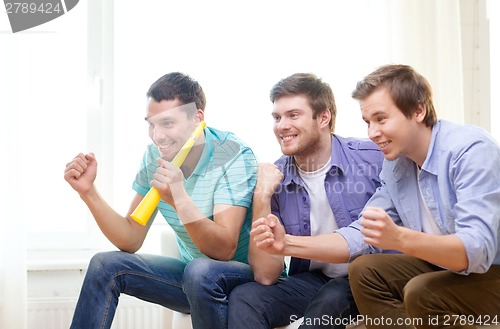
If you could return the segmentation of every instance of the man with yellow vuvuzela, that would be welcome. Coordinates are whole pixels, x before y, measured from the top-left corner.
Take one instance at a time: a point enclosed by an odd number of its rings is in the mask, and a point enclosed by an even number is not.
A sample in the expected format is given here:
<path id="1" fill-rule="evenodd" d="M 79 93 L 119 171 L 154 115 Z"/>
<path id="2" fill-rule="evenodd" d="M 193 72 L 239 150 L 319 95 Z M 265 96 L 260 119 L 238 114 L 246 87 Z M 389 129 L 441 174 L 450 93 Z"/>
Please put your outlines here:
<path id="1" fill-rule="evenodd" d="M 236 285 L 253 280 L 253 274 L 247 265 L 247 249 L 251 219 L 251 205 L 256 176 L 256 160 L 252 150 L 233 134 L 204 126 L 205 96 L 201 86 L 189 76 L 181 73 L 169 73 L 154 82 L 148 92 L 146 119 L 153 144 L 148 146 L 133 185 L 136 194 L 126 216 L 121 216 L 110 207 L 99 194 L 94 185 L 97 169 L 95 154 L 80 154 L 66 166 L 65 179 L 80 195 L 91 211 L 102 232 L 120 251 L 98 253 L 91 259 L 70 328 L 110 328 L 121 292 L 178 311 L 191 314 L 193 328 L 222 328 L 227 326 L 227 296 Z M 181 259 L 157 255 L 137 255 L 158 210 L 176 233 Z"/>

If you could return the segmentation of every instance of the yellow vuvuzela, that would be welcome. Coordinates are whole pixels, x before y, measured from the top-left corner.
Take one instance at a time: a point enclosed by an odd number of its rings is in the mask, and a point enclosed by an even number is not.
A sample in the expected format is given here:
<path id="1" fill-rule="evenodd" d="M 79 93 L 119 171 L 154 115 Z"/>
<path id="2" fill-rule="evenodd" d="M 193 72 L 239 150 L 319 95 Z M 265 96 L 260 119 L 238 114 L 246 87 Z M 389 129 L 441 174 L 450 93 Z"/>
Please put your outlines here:
<path id="1" fill-rule="evenodd" d="M 147 222 L 156 208 L 161 199 L 159 192 L 155 187 L 152 187 L 131 215 L 132 219 L 143 226 L 147 225 Z M 190 137 L 179 151 L 171 162 L 173 164 L 178 167 L 180 167 L 198 138 L 205 127 L 206 124 L 203 120 L 194 131 Z"/>

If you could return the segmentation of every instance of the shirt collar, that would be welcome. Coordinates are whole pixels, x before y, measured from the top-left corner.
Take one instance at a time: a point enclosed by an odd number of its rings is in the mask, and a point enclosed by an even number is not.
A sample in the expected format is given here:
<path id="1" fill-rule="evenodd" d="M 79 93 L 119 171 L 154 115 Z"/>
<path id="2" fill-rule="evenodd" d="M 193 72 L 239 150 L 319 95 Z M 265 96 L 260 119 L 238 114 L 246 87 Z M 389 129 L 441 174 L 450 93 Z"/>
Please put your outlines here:
<path id="1" fill-rule="evenodd" d="M 298 170 L 294 163 L 294 158 L 291 156 L 286 156 L 284 160 L 281 165 L 278 164 L 279 169 L 284 173 L 283 185 L 288 185 L 293 182 L 300 185 L 303 185 L 302 180 L 299 175 Z M 335 171 L 336 172 L 345 172 L 344 168 L 347 164 L 342 151 L 341 143 L 334 134 L 331 137 L 332 144 L 331 157 L 331 164 L 329 172 Z"/>
<path id="2" fill-rule="evenodd" d="M 437 161 L 433 161 L 436 158 L 439 146 L 438 143 L 438 136 L 441 126 L 441 122 L 439 119 L 432 128 L 431 141 L 430 139 L 429 148 L 426 157 L 421 169 L 428 172 L 432 174 L 437 174 Z"/>

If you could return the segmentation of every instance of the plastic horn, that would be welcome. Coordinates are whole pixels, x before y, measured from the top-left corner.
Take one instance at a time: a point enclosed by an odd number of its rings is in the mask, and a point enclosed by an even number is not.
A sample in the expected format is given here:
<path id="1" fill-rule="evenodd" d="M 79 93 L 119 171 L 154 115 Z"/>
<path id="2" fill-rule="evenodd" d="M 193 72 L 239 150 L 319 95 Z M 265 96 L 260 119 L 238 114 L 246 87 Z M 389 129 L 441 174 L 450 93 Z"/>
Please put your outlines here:
<path id="1" fill-rule="evenodd" d="M 131 213 L 131 218 L 138 223 L 143 226 L 145 226 L 161 199 L 159 192 L 155 187 L 152 187 L 144 197 L 132 214 Z M 184 161 L 191 149 L 205 127 L 206 123 L 202 120 L 190 137 L 179 151 L 171 162 L 173 164 L 178 167 L 180 167 Z"/>

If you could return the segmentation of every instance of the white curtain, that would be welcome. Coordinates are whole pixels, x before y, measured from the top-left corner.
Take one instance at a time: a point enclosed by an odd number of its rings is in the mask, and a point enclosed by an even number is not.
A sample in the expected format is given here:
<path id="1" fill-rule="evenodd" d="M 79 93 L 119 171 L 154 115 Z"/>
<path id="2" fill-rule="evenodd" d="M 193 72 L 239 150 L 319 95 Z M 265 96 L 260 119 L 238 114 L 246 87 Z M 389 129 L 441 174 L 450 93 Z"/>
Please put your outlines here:
<path id="1" fill-rule="evenodd" d="M 0 86 L 0 149 L 1 154 L 0 167 L 0 181 L 2 185 L 0 189 L 0 322 L 0 328 L 26 328 L 27 283 L 26 258 L 25 219 L 23 215 L 23 206 L 29 198 L 36 197 L 38 186 L 36 186 L 36 170 L 28 177 L 32 178 L 25 181 L 26 173 L 22 169 L 20 165 L 26 158 L 21 157 L 22 149 L 28 149 L 36 146 L 36 136 L 34 136 L 33 145 L 22 145 L 16 144 L 16 139 L 22 131 L 22 124 L 17 120 L 23 96 L 19 91 L 18 86 L 19 81 L 15 73 L 15 39 L 13 35 L 3 34 L 0 38 L 0 48 L 9 51 L 1 51 L 0 56 L 1 73 Z M 26 184 L 29 180 L 32 184 Z"/>
<path id="2" fill-rule="evenodd" d="M 459 0 L 442 0 L 438 1 L 432 0 L 387 0 L 385 3 L 390 20 L 391 50 L 392 62 L 410 65 L 427 78 L 433 88 L 435 106 L 438 114 L 438 118 L 446 119 L 459 123 L 464 123 L 463 86 L 460 11 Z"/>
<path id="3" fill-rule="evenodd" d="M 500 140 L 500 111 L 497 110 L 500 108 L 500 96 L 497 91 L 500 90 L 500 61 L 494 59 L 500 59 L 500 2 L 493 0 L 488 0 L 488 18 L 490 22 L 490 39 L 491 77 L 491 109 L 496 109 L 491 111 L 491 119 L 492 123 L 491 128 L 491 132 L 498 142 Z"/>

